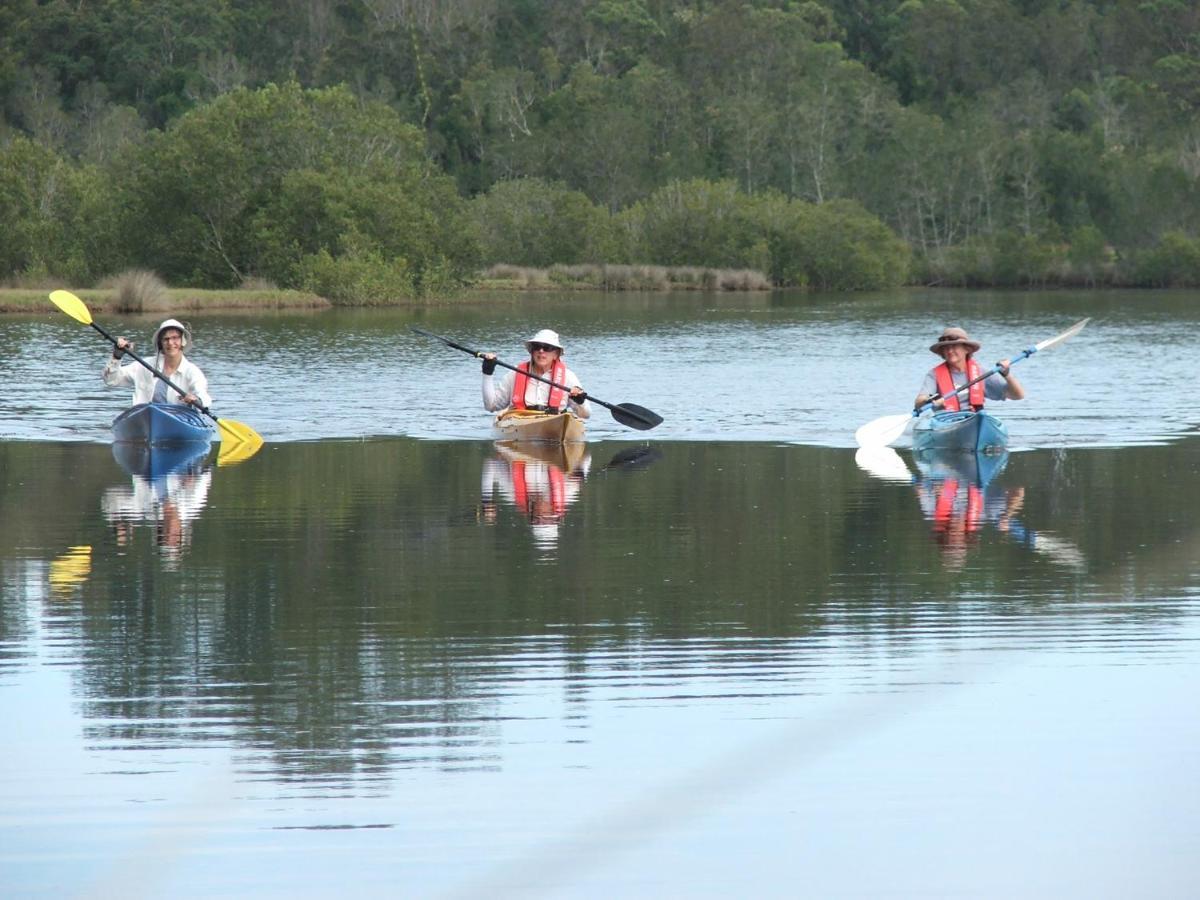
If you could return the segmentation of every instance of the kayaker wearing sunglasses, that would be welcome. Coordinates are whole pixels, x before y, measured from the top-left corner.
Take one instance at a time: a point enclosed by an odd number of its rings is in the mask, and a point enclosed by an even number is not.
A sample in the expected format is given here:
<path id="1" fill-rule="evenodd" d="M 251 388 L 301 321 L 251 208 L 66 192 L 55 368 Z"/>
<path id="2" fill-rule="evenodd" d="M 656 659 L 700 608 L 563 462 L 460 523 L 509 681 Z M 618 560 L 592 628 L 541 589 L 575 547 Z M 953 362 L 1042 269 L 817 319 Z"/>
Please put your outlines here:
<path id="1" fill-rule="evenodd" d="M 569 410 L 581 418 L 588 418 L 591 412 L 586 395 L 576 374 L 561 361 L 564 351 L 558 333 L 549 329 L 542 329 L 525 342 L 531 359 L 518 365 L 519 373 L 506 369 L 502 375 L 496 375 L 496 353 L 482 354 L 482 394 L 485 409 L 496 412 L 507 408 L 556 411 Z M 526 373 L 540 376 L 564 386 L 567 390 L 527 377 Z"/>
<path id="2" fill-rule="evenodd" d="M 964 386 L 985 371 L 973 357 L 982 344 L 969 338 L 965 329 L 949 326 L 929 349 L 943 358 L 944 362 L 927 373 L 913 407 L 919 408 L 939 393 L 945 397 L 934 402 L 934 409 L 955 411 L 972 409 L 977 411 L 983 407 L 985 400 L 1019 400 L 1025 397 L 1024 388 L 1010 371 L 1011 360 L 1004 359 L 995 364 L 1002 370 L 974 384 L 965 394 L 954 394 L 955 389 Z"/>

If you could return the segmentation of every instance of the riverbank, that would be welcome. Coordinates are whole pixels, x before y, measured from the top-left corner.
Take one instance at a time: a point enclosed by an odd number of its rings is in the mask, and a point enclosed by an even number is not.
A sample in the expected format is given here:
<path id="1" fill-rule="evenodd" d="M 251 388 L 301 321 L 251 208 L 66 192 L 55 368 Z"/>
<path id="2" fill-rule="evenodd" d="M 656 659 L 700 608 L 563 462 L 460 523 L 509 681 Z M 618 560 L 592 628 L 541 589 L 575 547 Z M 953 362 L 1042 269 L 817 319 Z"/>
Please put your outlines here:
<path id="1" fill-rule="evenodd" d="M 72 289 L 93 312 L 113 314 L 226 310 L 256 310 L 323 309 L 333 304 L 318 295 L 298 291 L 274 289 L 232 290 L 211 290 L 191 288 L 169 289 L 153 298 L 134 303 L 122 299 L 117 289 Z M 36 313 L 54 309 L 47 297 L 50 289 L 0 289 L 0 313 Z"/>
<path id="2" fill-rule="evenodd" d="M 425 305 L 451 300 L 457 302 L 467 301 L 483 292 L 602 291 L 687 292 L 772 291 L 771 280 L 762 272 L 747 270 L 641 265 L 588 265 L 556 265 L 546 269 L 498 264 L 479 274 L 477 280 L 452 297 L 424 298 L 398 297 L 387 306 Z M 160 282 L 149 290 L 122 288 L 71 288 L 94 312 L 112 314 L 230 310 L 308 310 L 360 305 L 344 302 L 336 304 L 314 293 L 273 288 L 218 290 L 191 288 L 164 288 Z M 41 288 L 0 288 L 0 313 L 34 313 L 48 309 L 48 293 L 59 285 Z M 378 306 L 378 302 L 360 304 Z"/>

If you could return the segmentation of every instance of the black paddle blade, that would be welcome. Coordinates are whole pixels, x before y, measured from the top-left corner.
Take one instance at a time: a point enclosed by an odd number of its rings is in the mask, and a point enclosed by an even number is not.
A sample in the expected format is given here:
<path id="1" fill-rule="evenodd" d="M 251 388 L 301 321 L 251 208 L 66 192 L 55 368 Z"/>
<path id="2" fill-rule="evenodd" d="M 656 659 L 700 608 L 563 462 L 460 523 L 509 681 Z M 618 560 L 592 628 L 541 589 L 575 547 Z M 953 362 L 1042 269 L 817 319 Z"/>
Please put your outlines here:
<path id="1" fill-rule="evenodd" d="M 645 446 L 626 448 L 619 451 L 599 470 L 605 472 L 613 470 L 632 471 L 645 468 L 662 458 L 662 452 L 656 448 Z"/>
<path id="2" fill-rule="evenodd" d="M 630 403 L 622 403 L 611 407 L 612 417 L 622 424 L 638 430 L 650 430 L 663 422 L 663 418 L 652 411 L 638 405 Z"/>

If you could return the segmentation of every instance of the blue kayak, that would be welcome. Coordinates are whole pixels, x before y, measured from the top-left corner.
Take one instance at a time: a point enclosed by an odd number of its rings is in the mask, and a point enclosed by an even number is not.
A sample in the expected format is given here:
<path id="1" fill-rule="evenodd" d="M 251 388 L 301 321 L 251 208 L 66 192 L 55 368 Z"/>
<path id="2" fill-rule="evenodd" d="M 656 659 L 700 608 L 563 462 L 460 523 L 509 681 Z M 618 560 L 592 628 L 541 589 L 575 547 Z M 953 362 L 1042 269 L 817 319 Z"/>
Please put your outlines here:
<path id="1" fill-rule="evenodd" d="M 153 480 L 176 474 L 198 473 L 203 470 L 211 451 L 211 445 L 206 442 L 195 441 L 153 445 L 145 443 L 118 441 L 111 446 L 115 461 L 129 474 Z"/>
<path id="2" fill-rule="evenodd" d="M 1008 435 L 1006 426 L 999 420 L 985 412 L 961 411 L 954 412 L 942 411 L 926 417 L 918 418 L 913 429 L 913 452 L 931 451 L 985 452 L 999 450 L 1007 447 Z"/>
<path id="3" fill-rule="evenodd" d="M 115 441 L 148 444 L 208 443 L 217 435 L 215 425 L 206 417 L 190 406 L 183 404 L 150 404 L 137 404 L 118 416 L 111 425 Z"/>
<path id="4" fill-rule="evenodd" d="M 974 484 L 981 488 L 986 488 L 1006 468 L 1009 452 L 1005 449 L 983 452 L 941 451 L 927 449 L 913 452 L 913 457 L 922 479 L 936 482 L 950 480 Z"/>

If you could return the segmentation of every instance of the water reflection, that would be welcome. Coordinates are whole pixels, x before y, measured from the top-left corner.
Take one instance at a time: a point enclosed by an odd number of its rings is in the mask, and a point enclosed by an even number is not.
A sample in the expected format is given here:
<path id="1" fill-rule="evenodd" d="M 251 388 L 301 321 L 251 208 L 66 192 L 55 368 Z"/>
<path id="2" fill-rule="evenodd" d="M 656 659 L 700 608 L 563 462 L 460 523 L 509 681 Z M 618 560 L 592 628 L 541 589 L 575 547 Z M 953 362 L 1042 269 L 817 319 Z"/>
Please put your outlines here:
<path id="1" fill-rule="evenodd" d="M 958 823 L 956 802 L 1017 835 L 1032 803 L 1061 781 L 1060 759 L 1083 768 L 1078 797 L 1116 778 L 1121 797 L 1138 797 L 1185 764 L 1196 737 L 1186 701 L 1197 659 L 1200 441 L 1119 450 L 1014 452 L 990 479 L 898 455 L 878 465 L 890 480 L 866 477 L 846 450 L 711 442 L 653 447 L 590 443 L 591 464 L 519 460 L 486 442 L 381 440 L 274 444 L 255 463 L 219 470 L 181 566 L 165 565 L 150 539 L 117 554 L 103 496 L 121 496 L 143 538 L 154 520 L 138 516 L 131 496 L 196 472 L 119 471 L 102 445 L 0 443 L 0 713 L 28 724 L 0 735 L 0 754 L 12 764 L 0 800 L 15 825 L 4 835 L 9 894 L 35 896 L 47 854 L 69 845 L 83 859 L 65 892 L 85 896 L 95 860 L 119 859 L 142 839 L 153 850 L 202 819 L 206 846 L 237 846 L 248 867 L 232 872 L 197 852 L 198 877 L 154 892 L 174 896 L 246 895 L 270 879 L 267 897 L 319 893 L 299 874 L 268 869 L 263 856 L 369 871 L 384 897 L 402 878 L 421 897 L 447 893 L 418 876 L 429 842 L 370 844 L 390 826 L 443 840 L 456 858 L 495 845 L 482 870 L 530 854 L 540 834 L 574 833 L 581 808 L 623 825 L 627 808 L 685 830 L 718 791 L 795 846 L 806 846 L 791 795 L 855 826 L 895 806 L 877 845 L 907 833 L 916 817 Z M 980 488 L 968 566 L 948 572 L 918 500 L 941 481 Z M 562 478 L 557 559 L 529 575 L 530 521 L 513 485 L 513 463 L 525 462 L 525 495 L 554 493 L 549 468 Z M 94 547 L 86 580 L 71 587 L 73 603 L 47 602 L 46 561 L 85 544 Z M 682 877 L 720 846 L 736 848 L 748 833 L 736 826 L 681 850 L 667 874 Z M 1046 778 L 975 796 L 979 771 L 1005 771 L 1015 757 L 1022 773 L 1042 759 Z M 1120 754 L 1080 759 L 1076 749 L 1128 738 Z M 496 526 L 477 523 L 483 470 L 483 493 Z M 1194 814 L 1162 804 L 1192 834 Z M 798 780 L 759 791 L 762 774 Z M 1154 711 L 1128 728 L 1129 716 L 1151 701 Z M 1053 849 L 1069 855 L 1072 830 Z M 961 486 L 949 506 L 968 509 Z M 316 829 L 337 843 L 311 844 Z"/>
<path id="2" fill-rule="evenodd" d="M 559 531 L 569 508 L 577 499 L 591 466 L 591 457 L 584 442 L 574 442 L 558 445 L 529 442 L 497 442 L 496 447 L 497 455 L 484 461 L 481 479 L 481 522 L 494 525 L 498 518 L 498 497 L 515 508 L 529 523 L 535 544 L 544 557 L 553 556 L 558 544 Z"/>
<path id="3" fill-rule="evenodd" d="M 48 570 L 48 579 L 51 597 L 61 600 L 73 598 L 91 574 L 92 564 L 92 548 L 88 545 L 72 546 L 50 562 Z"/>
<path id="4" fill-rule="evenodd" d="M 101 499 L 101 509 L 113 532 L 119 552 L 124 552 L 133 541 L 137 527 L 145 526 L 153 530 L 155 544 L 166 562 L 177 563 L 191 543 L 192 525 L 206 506 L 212 479 L 212 466 L 209 458 L 211 447 L 206 442 L 156 446 L 137 443 L 117 442 L 112 445 L 112 453 L 118 463 L 131 477 L 131 486 L 114 486 L 106 489 Z"/>
<path id="5" fill-rule="evenodd" d="M 950 568 L 961 568 L 970 549 L 978 544 L 981 530 L 987 525 L 1002 533 L 1007 532 L 1012 521 L 1024 503 L 1025 487 L 995 487 L 994 480 L 1003 470 L 1008 460 L 1007 450 L 996 453 L 926 452 L 913 454 L 919 474 L 915 486 L 923 515 L 931 524 L 932 535 L 942 552 L 943 564 Z"/>
<path id="6" fill-rule="evenodd" d="M 941 551 L 942 564 L 949 570 L 962 569 L 971 550 L 982 545 L 985 531 L 989 528 L 1007 540 L 1043 556 L 1061 566 L 1077 571 L 1086 570 L 1086 557 L 1077 545 L 1065 538 L 1029 527 L 1021 517 L 1027 498 L 1027 486 L 998 482 L 1009 462 L 1009 451 L 981 453 L 923 451 L 913 454 L 915 473 L 897 451 L 889 447 L 863 447 L 856 452 L 855 461 L 860 469 L 882 481 L 911 484 L 916 491 L 922 515 L 930 524 L 932 538 Z"/>

